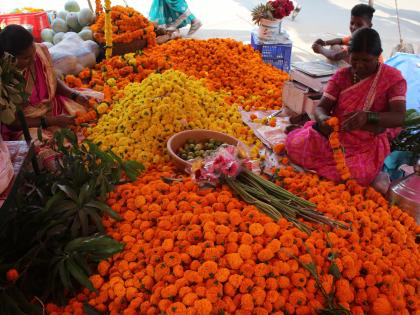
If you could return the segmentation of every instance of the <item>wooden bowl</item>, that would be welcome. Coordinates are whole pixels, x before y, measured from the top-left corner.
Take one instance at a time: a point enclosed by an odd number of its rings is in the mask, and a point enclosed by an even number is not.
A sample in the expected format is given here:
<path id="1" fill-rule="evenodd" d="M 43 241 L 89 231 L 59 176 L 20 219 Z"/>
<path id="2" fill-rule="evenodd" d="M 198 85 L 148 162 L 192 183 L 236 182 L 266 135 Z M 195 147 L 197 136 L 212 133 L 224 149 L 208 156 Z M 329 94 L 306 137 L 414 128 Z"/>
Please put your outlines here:
<path id="1" fill-rule="evenodd" d="M 181 132 L 175 134 L 168 140 L 167 145 L 167 149 L 170 156 L 173 162 L 177 168 L 183 171 L 188 171 L 191 167 L 191 162 L 188 161 L 181 158 L 177 155 L 178 150 L 189 140 L 192 139 L 198 142 L 203 142 L 210 139 L 214 139 L 230 145 L 237 145 L 239 142 L 239 140 L 226 134 L 219 132 L 209 130 L 201 129 L 194 129 Z"/>

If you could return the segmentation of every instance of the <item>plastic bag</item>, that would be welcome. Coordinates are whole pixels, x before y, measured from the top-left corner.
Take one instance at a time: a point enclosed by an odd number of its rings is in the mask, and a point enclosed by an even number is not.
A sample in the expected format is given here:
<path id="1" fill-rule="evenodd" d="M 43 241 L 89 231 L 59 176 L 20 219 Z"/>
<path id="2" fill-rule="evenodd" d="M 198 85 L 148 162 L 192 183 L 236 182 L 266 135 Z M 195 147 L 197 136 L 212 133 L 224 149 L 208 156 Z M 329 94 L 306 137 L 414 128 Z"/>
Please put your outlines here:
<path id="1" fill-rule="evenodd" d="M 63 40 L 49 49 L 52 59 L 54 68 L 58 76 L 63 76 L 68 74 L 77 75 L 82 69 L 87 67 L 92 68 L 96 63 L 96 59 L 99 54 L 99 48 L 98 44 L 91 40 L 85 41 L 82 40 L 77 33 L 70 32 L 65 34 Z"/>
<path id="2" fill-rule="evenodd" d="M 8 187 L 10 183 L 13 178 L 14 174 L 13 166 L 11 162 L 10 155 L 9 151 L 5 143 L 0 136 L 0 194 L 4 192 Z"/>

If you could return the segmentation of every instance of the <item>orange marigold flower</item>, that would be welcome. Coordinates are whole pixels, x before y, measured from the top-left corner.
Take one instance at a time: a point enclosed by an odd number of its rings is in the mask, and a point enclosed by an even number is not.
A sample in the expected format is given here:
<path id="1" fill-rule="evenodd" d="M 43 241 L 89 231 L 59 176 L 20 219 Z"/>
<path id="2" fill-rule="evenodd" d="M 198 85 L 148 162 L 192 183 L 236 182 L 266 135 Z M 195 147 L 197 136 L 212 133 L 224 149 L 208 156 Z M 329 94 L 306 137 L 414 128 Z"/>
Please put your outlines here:
<path id="1" fill-rule="evenodd" d="M 6 274 L 6 277 L 9 282 L 14 282 L 19 278 L 19 274 L 17 270 L 15 269 L 9 269 Z"/>

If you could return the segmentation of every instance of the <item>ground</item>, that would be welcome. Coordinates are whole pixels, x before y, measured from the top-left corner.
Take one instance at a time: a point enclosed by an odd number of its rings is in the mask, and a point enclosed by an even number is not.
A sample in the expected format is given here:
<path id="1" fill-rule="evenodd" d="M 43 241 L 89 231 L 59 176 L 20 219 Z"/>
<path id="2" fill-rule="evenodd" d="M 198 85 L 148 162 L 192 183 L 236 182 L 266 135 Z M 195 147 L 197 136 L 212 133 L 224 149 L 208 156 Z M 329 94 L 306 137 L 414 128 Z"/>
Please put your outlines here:
<path id="1" fill-rule="evenodd" d="M 331 38 L 348 34 L 349 11 L 353 6 L 361 1 L 352 0 L 298 0 L 303 9 L 294 22 L 287 18 L 283 25 L 294 41 L 293 52 L 295 60 L 309 60 L 318 58 L 311 52 L 311 44 L 318 38 Z M 250 32 L 255 26 L 251 23 L 250 10 L 263 0 L 187 0 L 191 10 L 197 17 L 203 21 L 204 27 L 194 36 L 198 38 L 229 37 L 246 42 L 250 41 Z M 389 57 L 393 47 L 399 43 L 399 39 L 394 0 L 373 1 L 377 11 L 373 22 L 375 27 L 379 32 L 383 40 L 385 60 Z M 416 5 L 417 0 L 398 0 L 401 22 L 401 30 L 404 40 L 414 44 L 416 51 L 420 54 L 420 5 Z M 46 0 L 36 3 L 26 0 L 16 0 L 3 3 L 1 10 L 12 9 L 16 7 L 31 6 L 43 6 L 43 8 L 59 10 L 63 8 L 65 0 Z M 125 0 L 129 5 L 134 7 L 147 16 L 153 0 Z M 81 6 L 87 6 L 87 1 L 78 0 Z M 123 0 L 112 1 L 113 4 L 124 4 Z M 91 0 L 93 6 L 95 1 Z"/>

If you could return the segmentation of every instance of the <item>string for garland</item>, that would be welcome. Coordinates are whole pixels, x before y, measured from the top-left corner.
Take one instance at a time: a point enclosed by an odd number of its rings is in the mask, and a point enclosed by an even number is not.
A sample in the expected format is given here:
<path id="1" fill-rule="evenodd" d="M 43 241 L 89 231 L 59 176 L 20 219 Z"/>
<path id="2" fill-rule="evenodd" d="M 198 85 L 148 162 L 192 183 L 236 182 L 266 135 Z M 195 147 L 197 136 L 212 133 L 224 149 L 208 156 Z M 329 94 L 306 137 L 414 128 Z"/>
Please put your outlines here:
<path id="1" fill-rule="evenodd" d="M 112 57 L 112 32 L 111 11 L 111 1 L 109 0 L 105 0 L 104 2 L 105 16 L 104 30 L 105 36 L 105 55 L 106 59 L 108 59 Z"/>

